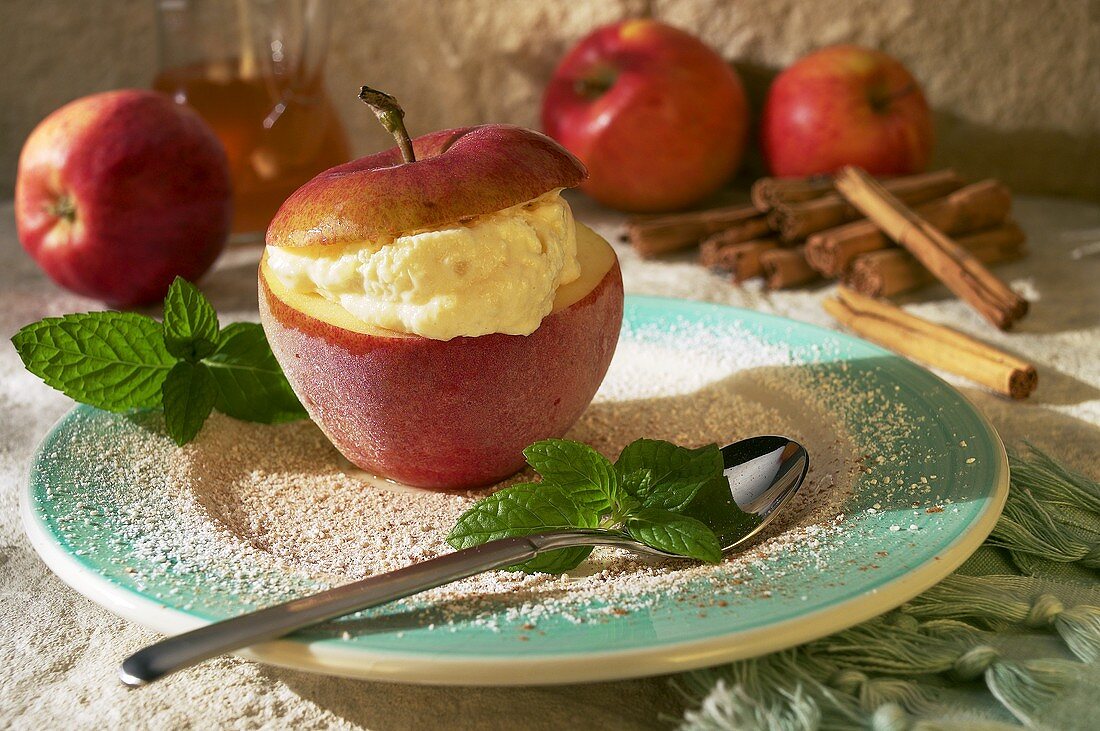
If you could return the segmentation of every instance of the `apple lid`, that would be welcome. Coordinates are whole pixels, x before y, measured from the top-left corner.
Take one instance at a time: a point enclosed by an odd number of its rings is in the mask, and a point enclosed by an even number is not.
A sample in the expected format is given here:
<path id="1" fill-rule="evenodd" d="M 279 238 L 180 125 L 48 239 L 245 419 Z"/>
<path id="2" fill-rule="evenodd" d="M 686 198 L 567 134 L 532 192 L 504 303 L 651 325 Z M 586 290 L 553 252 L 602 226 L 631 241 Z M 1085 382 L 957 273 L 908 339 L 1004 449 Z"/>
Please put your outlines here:
<path id="1" fill-rule="evenodd" d="M 466 218 L 491 213 L 527 202 L 552 190 L 576 186 L 588 176 L 582 163 L 557 142 L 533 130 L 511 125 L 494 124 L 433 132 L 412 141 L 416 162 L 405 163 L 397 147 L 323 171 L 292 194 L 282 205 L 267 230 L 266 245 L 285 247 L 349 245 L 395 238 L 407 233 L 435 229 Z"/>

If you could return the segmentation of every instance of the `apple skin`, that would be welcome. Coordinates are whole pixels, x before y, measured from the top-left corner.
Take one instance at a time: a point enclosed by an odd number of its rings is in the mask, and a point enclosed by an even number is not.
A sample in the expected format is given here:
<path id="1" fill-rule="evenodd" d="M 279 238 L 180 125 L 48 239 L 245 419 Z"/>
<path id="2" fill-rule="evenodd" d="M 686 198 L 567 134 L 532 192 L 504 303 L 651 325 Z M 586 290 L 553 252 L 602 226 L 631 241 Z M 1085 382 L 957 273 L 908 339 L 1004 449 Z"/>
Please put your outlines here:
<path id="1" fill-rule="evenodd" d="M 511 125 L 495 124 L 433 132 L 412 140 L 417 161 L 404 165 L 397 147 L 326 170 L 302 186 L 284 202 L 268 228 L 266 242 L 273 246 L 347 245 L 387 239 L 412 231 L 434 229 L 468 217 L 491 213 L 529 201 L 551 190 L 577 186 L 587 174 L 583 165 L 560 145 L 539 132 Z"/>
<path id="2" fill-rule="evenodd" d="M 617 260 L 596 285 L 578 301 L 547 316 L 532 334 L 525 336 L 493 334 L 440 341 L 413 335 L 355 332 L 324 322 L 290 306 L 273 294 L 261 270 L 259 281 L 260 318 L 273 351 L 294 390 L 313 419 L 345 457 L 367 471 L 408 485 L 440 489 L 458 489 L 491 484 L 515 473 L 524 466 L 523 449 L 537 440 L 562 436 L 586 408 L 604 378 L 617 344 L 623 314 L 623 287 Z"/>
<path id="3" fill-rule="evenodd" d="M 906 68 L 897 60 L 883 52 L 851 45 L 828 47 L 804 57 L 777 76 L 768 93 L 761 121 L 761 145 L 772 175 L 787 177 L 831 173 L 846 165 L 858 165 L 874 175 L 902 175 L 920 172 L 927 168 L 934 140 L 931 112 L 919 85 Z"/>
<path id="4" fill-rule="evenodd" d="M 653 20 L 630 20 L 602 27 L 582 39 L 560 62 L 545 92 L 542 108 L 542 128 L 580 158 L 589 169 L 589 178 L 580 188 L 598 201 L 613 208 L 634 212 L 658 212 L 683 208 L 696 203 L 718 189 L 735 173 L 744 152 L 748 123 L 748 109 L 741 81 L 733 69 L 713 50 L 690 34 Z M 598 93 L 601 83 L 610 87 Z"/>
<path id="5" fill-rule="evenodd" d="M 207 125 L 194 111 L 175 103 L 166 95 L 144 90 L 121 90 L 88 96 L 65 105 L 48 116 L 29 136 L 20 156 L 15 193 L 15 214 L 19 239 L 26 250 L 55 282 L 73 291 L 121 308 L 160 301 L 176 275 L 193 281 L 207 271 L 222 250 L 229 233 L 232 214 L 231 182 L 225 150 Z M 70 216 L 59 215 L 58 203 L 70 207 Z"/>

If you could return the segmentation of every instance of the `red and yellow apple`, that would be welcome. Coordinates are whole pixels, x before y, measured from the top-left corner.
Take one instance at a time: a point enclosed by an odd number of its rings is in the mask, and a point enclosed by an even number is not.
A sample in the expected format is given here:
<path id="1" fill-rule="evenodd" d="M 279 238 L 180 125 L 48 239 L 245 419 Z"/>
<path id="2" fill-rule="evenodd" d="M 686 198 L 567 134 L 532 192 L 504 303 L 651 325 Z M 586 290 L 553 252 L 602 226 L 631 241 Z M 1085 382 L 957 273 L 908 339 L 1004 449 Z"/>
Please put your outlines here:
<path id="1" fill-rule="evenodd" d="M 802 176 L 831 173 L 846 165 L 857 165 L 876 175 L 901 175 L 919 172 L 927 168 L 933 144 L 933 125 L 929 108 L 918 82 L 899 61 L 883 52 L 851 45 L 827 47 L 804 57 L 777 76 L 768 93 L 761 121 L 761 147 L 772 174 L 778 176 Z"/>
<path id="2" fill-rule="evenodd" d="M 372 473 L 415 486 L 454 489 L 493 483 L 516 472 L 524 463 L 522 450 L 536 440 L 564 435 L 592 399 L 611 361 L 621 325 L 623 294 L 620 271 L 612 247 L 588 229 L 578 225 L 580 278 L 558 287 L 551 312 L 530 335 L 491 334 L 442 340 L 376 328 L 319 294 L 290 290 L 262 260 L 259 273 L 260 315 L 269 342 L 288 379 L 314 421 L 351 462 Z M 412 141 L 417 161 L 405 163 L 396 149 L 359 159 L 321 174 L 287 199 L 268 230 L 268 247 L 346 245 L 430 229 L 514 206 L 556 189 L 575 185 L 583 179 L 584 167 L 552 140 L 532 131 L 503 124 L 437 132 Z"/>
<path id="3" fill-rule="evenodd" d="M 582 189 L 603 204 L 626 211 L 653 212 L 685 208 L 714 192 L 734 174 L 742 158 L 748 125 L 747 103 L 739 76 L 719 55 L 693 35 L 653 20 L 632 20 L 601 27 L 580 41 L 559 64 L 545 93 L 542 110 L 543 129 L 581 159 L 590 173 Z"/>
<path id="4" fill-rule="evenodd" d="M 213 133 L 195 112 L 174 103 L 167 95 L 141 90 L 123 90 L 92 95 L 63 106 L 40 123 L 27 140 L 20 156 L 15 193 L 15 214 L 19 238 L 26 250 L 55 282 L 75 292 L 120 307 L 160 301 L 175 276 L 195 280 L 211 266 L 227 240 L 232 213 L 231 186 L 225 151 Z"/>

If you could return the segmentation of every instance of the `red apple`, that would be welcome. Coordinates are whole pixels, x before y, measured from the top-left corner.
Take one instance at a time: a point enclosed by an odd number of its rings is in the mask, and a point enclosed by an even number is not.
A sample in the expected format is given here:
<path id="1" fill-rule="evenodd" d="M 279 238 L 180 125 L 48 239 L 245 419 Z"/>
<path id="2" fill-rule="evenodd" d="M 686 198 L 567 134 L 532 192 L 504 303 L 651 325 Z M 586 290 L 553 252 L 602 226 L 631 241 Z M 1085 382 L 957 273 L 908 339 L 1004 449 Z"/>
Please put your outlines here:
<path id="1" fill-rule="evenodd" d="M 455 489 L 495 483 L 524 467 L 523 449 L 537 440 L 562 436 L 586 408 L 603 379 L 616 346 L 623 312 L 622 278 L 611 247 L 593 233 L 581 227 L 578 241 L 582 263 L 582 279 L 560 288 L 553 312 L 528 336 L 496 334 L 439 340 L 366 327 L 351 320 L 339 307 L 318 296 L 290 292 L 262 264 L 260 274 L 260 316 L 271 347 L 296 393 L 314 420 L 344 456 L 366 471 L 414 486 Z"/>
<path id="2" fill-rule="evenodd" d="M 55 282 L 75 292 L 123 307 L 159 301 L 177 275 L 194 281 L 216 260 L 228 236 L 232 213 L 230 178 L 225 152 L 217 138 L 197 114 L 161 94 L 142 90 L 121 90 L 84 97 L 53 112 L 32 131 L 21 152 L 15 190 L 15 214 L 19 238 L 26 250 Z"/>
<path id="3" fill-rule="evenodd" d="M 851 45 L 832 46 L 804 57 L 777 76 L 768 93 L 761 124 L 761 141 L 765 157 L 773 176 L 801 176 L 830 173 L 846 165 L 857 165 L 875 175 L 904 175 L 925 170 L 933 147 L 933 128 L 930 110 L 919 84 L 901 63 L 883 52 Z"/>
<path id="4" fill-rule="evenodd" d="M 696 203 L 722 186 L 735 172 L 742 158 L 748 122 L 745 96 L 739 77 L 719 55 L 692 35 L 653 20 L 631 20 L 598 28 L 579 42 L 559 64 L 545 93 L 542 110 L 543 129 L 584 161 L 590 176 L 581 188 L 598 201 L 618 209 L 640 212 L 675 210 Z"/>
<path id="5" fill-rule="evenodd" d="M 273 352 L 309 414 L 349 461 L 373 473 L 415 486 L 451 489 L 494 483 L 523 467 L 523 449 L 536 440 L 563 435 L 592 399 L 610 363 L 621 327 L 623 292 L 620 271 L 612 247 L 583 226 L 577 226 L 580 278 L 557 289 L 553 310 L 530 335 L 491 334 L 442 340 L 380 329 L 362 321 L 320 295 L 289 290 L 268 269 L 265 256 L 259 271 L 260 316 Z M 343 245 L 433 228 L 523 203 L 552 190 L 578 184 L 585 169 L 557 143 L 535 132 L 511 126 L 492 125 L 434 133 L 412 141 L 417 161 L 404 163 L 396 149 L 363 158 L 322 173 L 285 201 L 268 230 L 267 244 L 274 247 Z"/>

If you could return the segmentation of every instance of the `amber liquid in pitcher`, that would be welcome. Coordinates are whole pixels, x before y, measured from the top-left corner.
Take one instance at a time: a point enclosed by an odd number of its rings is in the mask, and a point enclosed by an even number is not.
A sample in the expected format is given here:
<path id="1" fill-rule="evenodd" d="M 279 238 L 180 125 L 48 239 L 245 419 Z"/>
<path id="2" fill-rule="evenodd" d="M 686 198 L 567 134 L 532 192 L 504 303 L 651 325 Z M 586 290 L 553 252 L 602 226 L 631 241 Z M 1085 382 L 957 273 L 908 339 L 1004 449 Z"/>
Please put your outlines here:
<path id="1" fill-rule="evenodd" d="M 281 90 L 274 88 L 270 79 L 241 77 L 236 61 L 165 69 L 154 79 L 153 87 L 194 108 L 214 130 L 227 151 L 234 189 L 234 234 L 263 233 L 283 201 L 296 189 L 323 170 L 348 160 L 349 152 L 345 132 L 318 79 L 312 88 Z"/>

